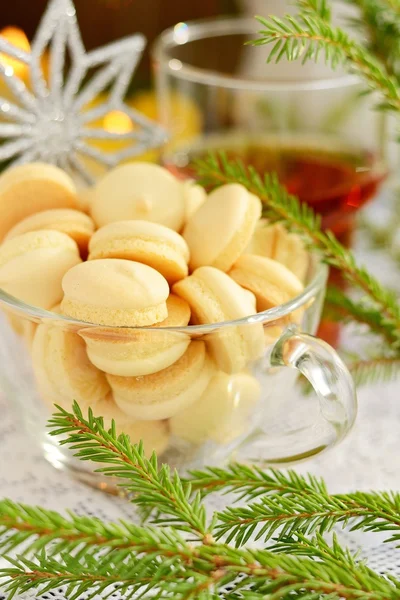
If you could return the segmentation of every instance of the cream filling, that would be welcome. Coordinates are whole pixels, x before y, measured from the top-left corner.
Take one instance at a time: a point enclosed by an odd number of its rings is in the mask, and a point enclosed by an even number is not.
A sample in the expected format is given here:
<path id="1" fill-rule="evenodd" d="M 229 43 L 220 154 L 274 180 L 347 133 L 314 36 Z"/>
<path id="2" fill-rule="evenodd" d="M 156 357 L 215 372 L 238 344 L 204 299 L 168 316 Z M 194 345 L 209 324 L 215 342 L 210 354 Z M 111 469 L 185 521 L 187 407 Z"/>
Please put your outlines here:
<path id="1" fill-rule="evenodd" d="M 182 252 L 177 245 L 163 241 L 136 239 L 128 238 L 124 239 L 123 238 L 103 244 L 97 242 L 91 250 L 89 256 L 89 260 L 96 259 L 113 258 L 126 259 L 140 262 L 154 268 L 172 282 L 185 277 L 188 273 L 188 266 Z"/>
<path id="2" fill-rule="evenodd" d="M 147 353 L 142 347 L 137 354 L 130 348 L 131 351 L 116 347 L 108 347 L 88 344 L 87 351 L 89 357 L 91 361 L 96 367 L 105 372 L 112 375 L 128 377 L 134 377 L 152 374 L 165 369 L 181 358 L 186 351 L 190 342 L 190 337 L 186 338 L 162 348 L 155 344 L 150 349 L 147 345 Z"/>
<path id="3" fill-rule="evenodd" d="M 127 309 L 107 308 L 77 301 L 64 297 L 61 306 L 62 312 L 66 315 L 73 318 L 90 323 L 109 326 L 126 326 L 131 327 L 152 325 L 167 318 L 168 314 L 166 302 L 162 303 L 142 309 Z"/>
<path id="4" fill-rule="evenodd" d="M 164 380 L 163 390 L 161 394 L 156 394 L 151 388 L 144 393 L 143 386 L 138 386 L 138 390 L 133 389 L 120 391 L 120 389 L 113 388 L 115 400 L 122 410 L 139 419 L 149 420 L 160 419 L 166 419 L 171 417 L 192 404 L 202 395 L 208 384 L 214 371 L 214 366 L 210 359 L 205 355 L 205 359 L 191 369 L 191 377 L 189 381 L 185 380 L 186 385 L 182 385 L 181 381 L 175 382 L 175 385 L 166 378 Z M 109 380 L 113 387 L 111 377 Z M 148 377 L 153 378 L 154 374 Z"/>
<path id="5" fill-rule="evenodd" d="M 100 258 L 106 256 L 108 252 L 117 252 L 123 249 L 135 251 L 135 249 L 142 250 L 148 250 L 157 254 L 161 254 L 165 253 L 170 254 L 171 252 L 180 256 L 185 260 L 189 258 L 184 248 L 168 239 L 154 236 L 148 236 L 142 235 L 135 237 L 135 235 L 128 235 L 126 236 L 112 236 L 108 239 L 101 238 L 92 240 L 90 250 L 90 256 L 94 258 Z"/>

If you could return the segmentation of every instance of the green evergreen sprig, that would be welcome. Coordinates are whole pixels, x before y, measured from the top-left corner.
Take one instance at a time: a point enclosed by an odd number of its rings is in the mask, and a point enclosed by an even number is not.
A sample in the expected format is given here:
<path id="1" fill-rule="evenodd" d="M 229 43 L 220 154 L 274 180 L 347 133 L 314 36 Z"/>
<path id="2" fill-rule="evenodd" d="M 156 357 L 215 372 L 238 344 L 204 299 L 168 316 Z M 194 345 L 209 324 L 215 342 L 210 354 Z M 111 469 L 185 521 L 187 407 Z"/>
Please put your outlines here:
<path id="1" fill-rule="evenodd" d="M 395 11 L 398 16 L 400 17 L 400 4 L 399 0 L 383 0 L 386 6 L 390 8 Z"/>
<path id="2" fill-rule="evenodd" d="M 389 343 L 396 342 L 397 335 L 393 330 L 392 325 L 387 323 L 384 316 L 380 312 L 376 310 L 363 298 L 356 301 L 339 289 L 333 286 L 328 286 L 326 294 L 326 300 L 324 309 L 326 317 L 333 321 L 347 323 L 354 322 L 367 326 L 372 333 L 381 336 L 385 331 L 385 337 Z"/>
<path id="3" fill-rule="evenodd" d="M 332 233 L 321 231 L 321 220 L 312 208 L 288 193 L 274 174 L 266 174 L 263 178 L 250 166 L 245 166 L 241 160 L 229 160 L 224 153 L 210 155 L 206 158 L 196 162 L 197 173 L 202 183 L 208 187 L 216 187 L 228 183 L 239 183 L 261 199 L 263 206 L 263 215 L 271 221 L 281 221 L 293 231 L 301 235 L 310 248 L 319 253 L 326 263 L 340 270 L 341 274 L 351 283 L 362 290 L 365 296 L 357 309 L 358 315 L 365 317 L 364 322 L 378 331 L 376 324 L 380 322 L 379 333 L 393 351 L 398 351 L 400 346 L 400 308 L 396 295 L 390 290 L 385 289 L 364 267 L 358 265 L 352 252 L 341 245 Z M 348 301 L 348 309 L 352 301 Z"/>
<path id="4" fill-rule="evenodd" d="M 306 14 L 316 15 L 325 20 L 330 21 L 331 17 L 331 9 L 330 5 L 329 0 L 297 0 L 297 4 L 300 9 Z"/>
<path id="5" fill-rule="evenodd" d="M 268 18 L 256 17 L 264 28 L 259 32 L 260 38 L 252 42 L 255 45 L 262 45 L 271 44 L 271 51 L 268 58 L 268 62 L 279 62 L 283 57 L 291 61 L 301 59 L 303 64 L 310 60 L 317 61 L 322 54 L 326 60 L 334 69 L 340 65 L 344 65 L 353 72 L 361 76 L 371 91 L 379 92 L 384 99 L 378 107 L 398 113 L 400 112 L 400 85 L 396 78 L 388 72 L 383 63 L 360 43 L 351 38 L 347 33 L 340 28 L 333 26 L 321 17 L 304 12 L 297 16 L 286 15 L 283 19 L 273 16 Z"/>
<path id="6" fill-rule="evenodd" d="M 374 57 L 378 57 L 385 67 L 388 74 L 399 78 L 400 40 L 400 5 L 397 0 L 344 0 L 351 5 L 357 7 L 359 15 L 346 19 L 356 32 L 364 31 L 365 35 L 362 43 Z M 330 23 L 331 19 L 330 3 L 326 0 L 297 0 L 297 5 L 300 10 L 300 15 L 309 15 L 318 17 Z"/>
<path id="7" fill-rule="evenodd" d="M 117 591 L 128 599 L 135 597 L 214 600 L 218 597 L 227 600 L 292 600 L 297 597 L 306 600 L 400 600 L 400 581 L 375 573 L 340 545 L 334 535 L 332 544 L 322 539 L 320 532 L 350 519 L 353 527 L 367 531 L 393 531 L 392 540 L 399 540 L 399 494 L 359 494 L 329 496 L 324 483 L 315 478 L 274 471 L 267 472 L 238 465 L 224 469 L 211 469 L 193 474 L 192 481 L 183 481 L 176 475 L 162 474 L 167 490 L 159 495 L 160 469 L 155 467 L 156 458 L 146 461 L 142 445 L 131 446 L 127 436 L 116 436 L 114 423 L 109 432 L 104 429 L 101 418 L 95 418 L 90 411 L 85 419 L 76 403 L 71 413 L 60 409 L 50 423 L 50 433 L 64 436 L 64 442 L 83 460 L 103 461 L 102 471 L 117 478 L 126 490 L 136 490 L 132 501 L 141 507 L 146 499 L 159 515 L 166 510 L 170 518 L 155 525 L 138 526 L 124 521 L 105 523 L 94 517 L 82 517 L 69 512 L 65 517 L 53 511 L 7 501 L 0 502 L 0 546 L 2 553 L 13 552 L 13 557 L 6 557 L 10 565 L 0 569 L 0 584 L 9 596 L 34 590 L 44 593 L 66 586 L 65 595 L 72 600 L 76 600 L 83 594 L 89 600 L 100 594 L 106 599 Z M 205 509 L 196 489 L 245 492 L 260 499 L 247 508 L 254 513 L 256 504 L 268 509 L 282 528 L 282 513 L 288 521 L 271 547 L 256 549 L 234 547 L 226 541 L 216 541 L 225 518 L 241 516 L 228 510 L 203 521 L 211 524 L 199 532 L 198 514 L 205 515 Z M 279 530 L 271 525 L 268 537 Z M 188 508 L 186 501 L 198 505 L 192 510 Z M 297 511 L 306 509 L 310 511 L 304 516 Z M 186 499 L 182 508 L 182 489 Z M 290 526 L 289 507 L 293 514 Z M 293 519 L 298 521 L 296 529 Z"/>
<path id="8" fill-rule="evenodd" d="M 351 17 L 350 24 L 358 31 L 364 31 L 368 49 L 373 55 L 378 57 L 383 64 L 390 75 L 394 75 L 399 81 L 400 38 L 400 6 L 396 4 L 396 0 L 347 0 L 348 4 L 353 4 L 357 6 L 360 13 L 359 17 Z"/>
<path id="9" fill-rule="evenodd" d="M 392 357 L 377 356 L 373 358 L 357 360 L 349 364 L 349 370 L 357 387 L 360 386 L 371 385 L 378 382 L 388 382 L 397 379 L 400 375 L 400 358 Z"/>
<path id="10" fill-rule="evenodd" d="M 81 460 L 92 460 L 114 465 L 113 467 L 99 467 L 98 472 L 122 478 L 122 488 L 135 493 L 133 502 L 140 506 L 147 503 L 157 511 L 157 524 L 170 525 L 187 532 L 196 532 L 196 538 L 206 545 L 212 544 L 214 535 L 219 538 L 228 533 L 228 528 L 236 530 L 230 539 L 248 541 L 261 521 L 264 525 L 260 537 L 272 535 L 284 519 L 288 524 L 281 535 L 287 536 L 302 525 L 305 533 L 328 530 L 338 523 L 348 523 L 350 519 L 357 519 L 352 528 L 370 531 L 400 531 L 400 494 L 368 493 L 329 496 L 323 483 L 315 477 L 302 477 L 292 472 L 285 474 L 275 471 L 264 475 L 260 469 L 253 469 L 255 479 L 262 484 L 264 491 L 266 484 L 276 494 L 272 497 L 265 493 L 261 502 L 256 502 L 244 508 L 236 507 L 215 515 L 208 526 L 201 494 L 198 485 L 200 473 L 193 474 L 194 480 L 181 480 L 177 472 L 171 479 L 168 468 L 164 464 L 160 471 L 164 471 L 162 478 L 166 491 L 167 503 L 162 493 L 160 500 L 158 485 L 159 475 L 154 470 L 155 456 L 149 461 L 145 458 L 142 446 L 132 446 L 127 435 L 117 437 L 114 425 L 110 431 L 103 429 L 102 420 L 93 416 L 91 409 L 86 420 L 75 401 L 72 414 L 57 407 L 59 411 L 49 422 L 51 435 L 64 435 L 63 444 L 67 444 Z M 223 477 L 225 490 L 237 490 L 237 486 L 228 475 Z M 156 496 L 150 487 L 148 471 L 155 482 Z M 235 466 L 227 473 L 236 476 L 241 467 Z M 249 481 L 252 470 L 239 472 Z M 120 471 L 117 466 L 121 464 L 130 466 Z M 76 442 L 76 429 L 79 429 L 79 443 Z M 184 511 L 180 505 L 184 496 Z M 207 488 L 203 479 L 202 491 Z M 217 470 L 220 477 L 225 471 Z M 159 518 L 161 513 L 166 513 L 164 518 Z M 390 541 L 400 538 L 395 535 Z M 255 488 L 250 492 L 253 498 Z M 234 518 L 240 519 L 236 524 Z"/>
<path id="11" fill-rule="evenodd" d="M 267 471 L 261 469 L 256 466 L 251 466 L 233 463 L 225 468 L 217 467 L 209 467 L 204 470 L 196 470 L 191 472 L 189 481 L 194 491 L 199 490 L 204 496 L 214 492 L 233 493 L 238 495 L 238 500 L 245 499 L 253 499 L 262 495 L 271 494 L 278 496 L 296 495 L 297 496 L 310 493 L 326 495 L 327 491 L 325 484 L 322 480 L 311 475 L 303 476 L 291 470 L 283 471 L 271 469 Z"/>
<path id="12" fill-rule="evenodd" d="M 320 552 L 321 558 L 317 561 L 312 558 L 295 556 L 263 550 L 236 549 L 225 544 L 209 546 L 202 545 L 191 550 L 193 562 L 181 559 L 179 554 L 167 559 L 156 550 L 150 554 L 132 555 L 123 561 L 110 554 L 103 558 L 91 555 L 77 558 L 66 554 L 56 559 L 42 553 L 34 560 L 24 557 L 9 560 L 13 566 L 0 570 L 0 578 L 8 580 L 3 588 L 12 595 L 41 587 L 41 594 L 67 585 L 66 595 L 71 600 L 76 600 L 84 593 L 86 598 L 90 599 L 101 593 L 108 598 L 116 589 L 127 598 L 144 597 L 150 593 L 152 598 L 173 598 L 177 600 L 188 600 L 195 597 L 204 600 L 236 597 L 277 600 L 289 600 L 293 598 L 339 600 L 399 600 L 400 589 L 391 581 L 375 573 L 337 545 L 332 548 L 331 554 Z M 230 592 L 224 592 L 224 586 L 229 584 Z M 318 554 L 318 547 L 315 543 L 314 552 Z"/>
<path id="13" fill-rule="evenodd" d="M 224 468 L 214 467 L 193 471 L 189 480 L 194 490 L 201 490 L 204 495 L 219 492 L 234 494 L 236 502 L 245 501 L 245 506 L 231 506 L 217 515 L 214 533 L 216 537 L 227 536 L 227 542 L 235 540 L 238 545 L 246 543 L 246 537 L 268 540 L 272 536 L 282 544 L 286 538 L 292 538 L 294 534 L 308 536 L 316 531 L 319 535 L 330 530 L 339 523 L 354 530 L 393 532 L 386 542 L 400 542 L 400 493 L 361 492 L 346 494 L 329 494 L 323 480 L 310 475 L 303 476 L 293 471 L 263 470 L 257 467 L 238 464 L 232 464 Z"/>
<path id="14" fill-rule="evenodd" d="M 25 554 L 36 553 L 46 549 L 47 556 L 53 556 L 61 554 L 74 552 L 74 557 L 86 553 L 117 549 L 121 551 L 149 552 L 154 548 L 158 548 L 161 553 L 163 546 L 169 549 L 166 553 L 179 553 L 177 547 L 181 541 L 180 535 L 163 528 L 149 527 L 145 529 L 127 521 L 121 520 L 116 523 L 104 522 L 95 517 L 80 516 L 68 511 L 67 516 L 61 515 L 55 511 L 6 500 L 0 501 L 0 548 L 3 553 L 8 554 L 17 550 Z M 171 551 L 171 544 L 176 545 Z"/>
<path id="15" fill-rule="evenodd" d="M 273 496 L 264 495 L 261 500 L 242 507 L 230 507 L 218 513 L 215 529 L 217 540 L 226 536 L 227 543 L 234 541 L 237 546 L 245 545 L 250 539 L 269 541 L 273 535 L 277 542 L 299 533 L 310 535 L 316 532 L 322 534 L 331 530 L 340 523 L 352 530 L 376 531 L 391 531 L 395 532 L 387 541 L 400 540 L 400 494 L 362 493 L 332 496 L 310 492 L 306 494 L 287 496 Z"/>
<path id="16" fill-rule="evenodd" d="M 126 492 L 133 495 L 136 503 L 147 511 L 156 509 L 164 514 L 164 518 L 157 519 L 157 523 L 172 524 L 178 529 L 195 533 L 198 538 L 205 538 L 208 534 L 205 511 L 201 503 L 200 493 L 192 497 L 190 484 L 183 484 L 176 472 L 172 473 L 167 465 L 158 466 L 157 457 L 153 454 L 150 459 L 146 458 L 142 444 L 133 447 L 125 434 L 117 435 L 115 425 L 109 430 L 105 429 L 102 418 L 95 418 L 90 408 L 86 419 L 83 415 L 78 404 L 74 401 L 72 414 L 56 405 L 58 411 L 49 422 L 50 434 L 54 436 L 63 436 L 59 444 L 68 445 L 78 458 L 83 461 L 90 461 L 104 464 L 96 470 L 109 477 L 117 478 Z"/>

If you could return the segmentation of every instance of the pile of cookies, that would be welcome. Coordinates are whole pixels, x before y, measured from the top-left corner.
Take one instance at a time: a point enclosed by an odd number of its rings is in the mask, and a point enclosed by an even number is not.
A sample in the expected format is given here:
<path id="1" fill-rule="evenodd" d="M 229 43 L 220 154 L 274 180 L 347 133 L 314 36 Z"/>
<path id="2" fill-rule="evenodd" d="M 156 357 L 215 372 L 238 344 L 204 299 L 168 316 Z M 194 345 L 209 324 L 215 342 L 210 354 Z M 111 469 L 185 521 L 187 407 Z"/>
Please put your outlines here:
<path id="1" fill-rule="evenodd" d="M 301 293 L 310 259 L 299 238 L 278 225 L 271 226 L 261 218 L 261 201 L 239 184 L 226 185 L 208 194 L 192 181 L 182 182 L 161 166 L 137 162 L 118 166 L 103 177 L 94 187 L 79 194 L 69 175 L 54 166 L 38 163 L 11 168 L 0 175 L 0 288 L 24 302 L 56 313 L 53 318 L 39 324 L 8 314 L 11 324 L 29 342 L 37 385 L 45 402 L 70 407 L 74 398 L 85 411 L 89 406 L 109 424 L 114 418 L 118 429 L 130 435 L 133 442 L 143 439 L 147 452 L 154 450 L 159 454 L 178 439 L 195 445 L 208 441 L 227 444 L 244 431 L 262 394 L 258 381 L 248 372 L 249 364 L 261 358 L 274 330 L 257 322 L 220 327 L 223 322 L 241 320 L 291 299 Z M 68 322 L 56 316 L 69 317 Z M 187 325 L 197 326 L 189 331 Z"/>

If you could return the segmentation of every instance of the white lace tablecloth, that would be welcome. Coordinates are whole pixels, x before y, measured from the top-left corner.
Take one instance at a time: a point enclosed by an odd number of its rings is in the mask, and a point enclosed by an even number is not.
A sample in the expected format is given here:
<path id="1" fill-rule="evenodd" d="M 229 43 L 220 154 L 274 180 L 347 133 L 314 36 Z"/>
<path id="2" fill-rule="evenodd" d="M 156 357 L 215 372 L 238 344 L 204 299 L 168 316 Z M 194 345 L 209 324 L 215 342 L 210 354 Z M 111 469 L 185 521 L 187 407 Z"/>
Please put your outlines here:
<path id="1" fill-rule="evenodd" d="M 391 383 L 372 386 L 359 390 L 359 414 L 355 427 L 347 439 L 335 449 L 296 467 L 300 472 L 308 471 L 325 479 L 331 492 L 377 489 L 382 490 L 400 490 L 400 381 Z M 127 519 L 134 518 L 134 508 L 124 500 L 99 492 L 73 479 L 65 472 L 56 470 L 43 459 L 40 453 L 27 438 L 17 416 L 7 402 L 6 398 L 0 396 L 0 488 L 2 497 L 59 510 L 71 509 L 80 514 L 95 515 L 106 520 Z M 371 567 L 382 572 L 390 572 L 400 577 L 400 550 L 382 543 L 382 538 L 376 534 L 346 534 L 342 540 L 354 550 L 359 548 L 361 556 L 366 558 Z M 369 253 L 361 241 L 358 245 L 358 251 L 372 269 L 390 286 L 399 281 L 398 270 L 389 266 L 387 256 L 378 252 Z M 226 499 L 213 495 L 208 502 L 210 510 L 223 508 Z M 62 591 L 50 600 L 63 600 Z"/>

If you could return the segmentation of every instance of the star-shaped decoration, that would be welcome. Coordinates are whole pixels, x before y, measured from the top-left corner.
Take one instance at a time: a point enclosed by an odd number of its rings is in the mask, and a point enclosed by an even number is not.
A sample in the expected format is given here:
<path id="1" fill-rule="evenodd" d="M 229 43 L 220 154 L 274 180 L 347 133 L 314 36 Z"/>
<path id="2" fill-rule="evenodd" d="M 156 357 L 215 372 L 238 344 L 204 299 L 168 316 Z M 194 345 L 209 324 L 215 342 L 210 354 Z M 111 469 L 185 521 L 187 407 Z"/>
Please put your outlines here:
<path id="1" fill-rule="evenodd" d="M 89 52 L 85 50 L 77 23 L 75 8 L 71 0 L 50 0 L 32 43 L 31 52 L 22 51 L 0 36 L 0 52 L 25 63 L 28 67 L 30 76 L 30 89 L 16 77 L 12 68 L 0 62 L 0 75 L 12 96 L 12 100 L 0 96 L 0 137 L 5 140 L 0 146 L 0 161 L 8 160 L 14 165 L 35 161 L 52 162 L 89 184 L 93 183 L 95 167 L 111 168 L 127 158 L 139 155 L 164 143 L 167 138 L 163 129 L 140 113 L 126 105 L 124 97 L 145 45 L 145 38 L 139 34 L 134 35 Z M 113 111 L 118 111 L 126 115 L 133 124 L 132 130 L 126 133 L 115 133 L 93 126 L 94 122 Z M 95 140 L 112 140 L 113 150 L 104 151 L 99 143 L 96 147 Z M 47 49 L 49 53 L 49 73 L 46 79 L 43 73 L 43 57 Z"/>

